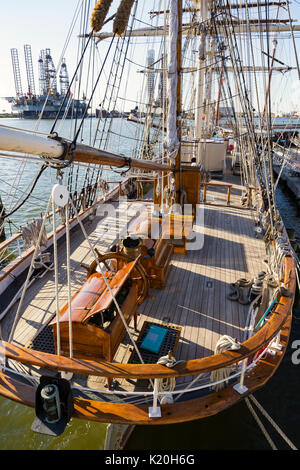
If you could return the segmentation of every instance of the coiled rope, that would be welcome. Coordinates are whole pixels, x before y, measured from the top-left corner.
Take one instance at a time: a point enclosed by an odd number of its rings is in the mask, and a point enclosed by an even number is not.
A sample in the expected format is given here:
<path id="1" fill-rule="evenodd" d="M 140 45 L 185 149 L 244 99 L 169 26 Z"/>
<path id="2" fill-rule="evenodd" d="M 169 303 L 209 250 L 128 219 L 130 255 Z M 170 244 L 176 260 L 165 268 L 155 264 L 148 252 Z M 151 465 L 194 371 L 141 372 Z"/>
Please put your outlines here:
<path id="1" fill-rule="evenodd" d="M 172 377 L 168 377 L 170 378 L 157 379 L 157 385 L 158 393 L 165 392 L 171 392 L 175 389 L 176 383 L 176 378 Z M 179 363 L 185 361 L 176 361 L 175 357 L 172 356 L 171 352 L 169 352 L 167 356 L 162 356 L 157 362 L 157 364 L 165 365 L 167 367 L 172 368 Z M 171 394 L 165 396 L 160 400 L 162 404 L 173 402 L 173 400 Z"/>
<path id="2" fill-rule="evenodd" d="M 219 354 L 227 350 L 237 350 L 241 347 L 239 342 L 235 339 L 227 335 L 222 335 L 218 341 L 215 348 L 215 354 Z M 211 382 L 217 382 L 228 378 L 232 370 L 235 365 L 227 367 L 217 369 L 211 372 L 210 379 Z M 223 389 L 225 385 L 228 381 L 224 382 L 218 383 L 212 386 L 216 391 Z"/>

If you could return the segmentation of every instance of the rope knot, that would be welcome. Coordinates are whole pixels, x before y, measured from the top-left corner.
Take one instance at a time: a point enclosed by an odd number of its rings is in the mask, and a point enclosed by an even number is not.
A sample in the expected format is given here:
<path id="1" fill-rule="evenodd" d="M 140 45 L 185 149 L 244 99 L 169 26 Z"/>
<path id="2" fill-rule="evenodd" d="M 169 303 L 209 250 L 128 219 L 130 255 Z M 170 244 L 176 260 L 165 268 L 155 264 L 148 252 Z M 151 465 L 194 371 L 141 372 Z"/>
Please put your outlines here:
<path id="1" fill-rule="evenodd" d="M 169 351 L 168 355 L 164 356 L 163 356 L 157 361 L 157 365 L 158 364 L 164 365 L 170 368 L 174 367 L 174 366 L 177 362 L 175 358 L 173 357 L 171 352 Z"/>

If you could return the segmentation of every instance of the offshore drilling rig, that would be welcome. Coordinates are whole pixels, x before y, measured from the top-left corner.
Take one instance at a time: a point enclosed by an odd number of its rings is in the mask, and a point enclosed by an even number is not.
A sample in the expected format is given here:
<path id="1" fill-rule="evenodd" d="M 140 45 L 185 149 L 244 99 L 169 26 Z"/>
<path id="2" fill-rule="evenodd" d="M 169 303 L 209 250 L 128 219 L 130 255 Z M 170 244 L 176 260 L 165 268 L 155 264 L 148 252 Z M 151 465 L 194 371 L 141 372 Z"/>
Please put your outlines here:
<path id="1" fill-rule="evenodd" d="M 82 117 L 86 108 L 85 100 L 74 99 L 69 91 L 69 79 L 67 67 L 65 58 L 63 59 L 58 74 L 52 58 L 50 49 L 41 50 L 38 62 L 39 78 L 39 94 L 36 90 L 31 46 L 27 44 L 24 47 L 24 52 L 27 80 L 27 91 L 23 92 L 18 50 L 14 48 L 11 51 L 12 65 L 16 92 L 16 96 L 5 98 L 12 104 L 12 112 L 19 117 L 27 119 L 36 119 L 41 116 L 44 119 L 51 119 L 56 117 L 59 112 L 59 118 L 71 118 Z M 57 80 L 59 79 L 60 90 L 58 91 Z"/>

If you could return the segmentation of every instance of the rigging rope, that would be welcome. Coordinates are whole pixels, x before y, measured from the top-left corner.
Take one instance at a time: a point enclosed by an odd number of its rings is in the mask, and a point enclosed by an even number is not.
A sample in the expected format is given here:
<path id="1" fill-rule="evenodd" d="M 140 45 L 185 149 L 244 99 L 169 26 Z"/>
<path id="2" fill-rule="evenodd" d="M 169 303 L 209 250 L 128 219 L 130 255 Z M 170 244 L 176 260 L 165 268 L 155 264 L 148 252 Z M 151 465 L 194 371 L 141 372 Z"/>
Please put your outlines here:
<path id="1" fill-rule="evenodd" d="M 268 433 L 266 429 L 253 408 L 248 398 L 246 396 L 245 401 L 247 406 L 262 432 L 265 437 L 273 450 L 278 450 L 275 445 Z"/>
<path id="2" fill-rule="evenodd" d="M 219 339 L 216 345 L 215 350 L 215 354 L 219 354 L 227 350 L 237 350 L 241 347 L 239 342 L 235 339 L 227 335 L 222 335 Z M 210 378 L 211 382 L 217 382 L 224 379 L 229 378 L 230 373 L 233 367 L 236 367 L 236 365 L 232 366 L 217 369 L 211 372 Z M 225 386 L 225 382 L 223 382 L 214 385 L 213 388 L 217 391 L 221 390 Z"/>
<path id="3" fill-rule="evenodd" d="M 59 118 L 61 111 L 64 105 L 70 94 L 71 88 L 75 79 L 76 79 L 78 71 L 80 67 L 86 51 L 89 44 L 93 36 L 93 30 L 89 35 L 85 46 L 80 59 L 78 63 L 75 71 L 72 78 L 67 91 L 61 104 L 51 129 L 50 134 L 53 134 L 54 132 L 55 127 Z M 78 111 L 78 106 L 77 109 Z"/>
<path id="4" fill-rule="evenodd" d="M 84 236 L 94 257 L 95 260 L 100 271 L 103 276 L 104 281 L 114 303 L 126 330 L 129 337 L 138 356 L 140 361 L 144 364 L 144 361 L 139 350 L 135 341 L 130 331 L 122 312 L 118 303 L 114 295 L 111 287 L 108 281 L 100 263 L 96 252 L 89 238 L 82 222 L 73 203 L 72 199 L 69 199 L 69 202 L 72 206 L 77 220 L 80 226 Z M 153 382 L 154 381 L 150 380 L 151 385 L 153 386 Z"/>
<path id="5" fill-rule="evenodd" d="M 275 445 L 258 417 L 250 403 L 249 399 L 249 397 L 252 401 L 257 407 L 261 412 L 263 415 L 270 423 L 273 427 L 283 439 L 289 446 L 292 450 L 298 450 L 296 447 L 280 428 L 261 405 L 260 404 L 252 394 L 250 394 L 248 398 L 245 398 L 246 403 L 253 416 L 259 425 L 263 433 L 273 449 L 273 450 L 277 450 L 276 446 Z"/>
<path id="6" fill-rule="evenodd" d="M 23 302 L 27 288 L 29 284 L 30 280 L 34 267 L 35 260 L 37 256 L 38 250 L 40 249 L 40 245 L 44 230 L 46 221 L 47 219 L 51 204 L 52 197 L 50 196 L 46 210 L 44 216 L 40 232 L 37 243 L 35 247 L 34 252 L 32 256 L 31 262 L 27 275 L 22 292 L 22 293 L 16 314 L 14 320 L 10 333 L 9 337 L 8 342 L 11 342 L 11 339 L 13 336 L 17 322 L 18 321 Z"/>
<path id="7" fill-rule="evenodd" d="M 43 165 L 38 173 L 38 174 L 35 179 L 31 189 L 23 201 L 21 201 L 21 203 L 10 212 L 7 214 L 1 215 L 3 219 L 5 219 L 9 217 L 22 207 L 29 198 L 33 191 L 39 179 L 44 171 L 47 167 L 47 165 Z"/>
<path id="8" fill-rule="evenodd" d="M 104 60 L 101 68 L 94 86 L 88 103 L 85 109 L 81 122 L 73 140 L 72 145 L 76 145 L 77 140 L 84 121 L 85 119 L 92 100 L 98 84 L 100 79 L 106 62 L 112 46 L 115 36 L 114 34 L 113 36 L 108 49 Z"/>
<path id="9" fill-rule="evenodd" d="M 58 264 L 57 238 L 56 225 L 56 209 L 54 200 L 52 200 L 53 222 L 53 242 L 54 264 L 54 268 L 55 288 L 56 310 L 56 318 L 57 340 L 57 353 L 58 357 L 61 353 L 60 331 L 59 316 L 60 309 L 59 306 L 59 292 L 58 285 L 59 281 Z"/>

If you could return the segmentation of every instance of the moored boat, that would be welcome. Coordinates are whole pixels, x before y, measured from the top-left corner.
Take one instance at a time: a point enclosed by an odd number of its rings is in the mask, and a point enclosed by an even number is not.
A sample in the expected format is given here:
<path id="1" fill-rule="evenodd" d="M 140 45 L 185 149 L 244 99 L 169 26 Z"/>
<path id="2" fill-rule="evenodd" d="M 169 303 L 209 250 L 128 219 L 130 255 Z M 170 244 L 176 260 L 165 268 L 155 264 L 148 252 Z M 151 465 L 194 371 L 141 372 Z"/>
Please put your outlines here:
<path id="1" fill-rule="evenodd" d="M 25 249 L 2 269 L 0 278 L 1 312 L 1 355 L 0 394 L 36 409 L 35 431 L 56 435 L 62 432 L 71 417 L 129 426 L 143 424 L 156 425 L 189 421 L 213 415 L 238 402 L 265 384 L 279 367 L 288 343 L 296 284 L 295 256 L 276 205 L 273 176 L 271 135 L 259 141 L 243 74 L 236 38 L 241 26 L 248 27 L 248 40 L 254 20 L 233 20 L 238 4 L 196 2 L 191 11 L 184 11 L 180 2 L 173 1 L 163 12 L 152 11 L 154 17 L 164 16 L 164 26 L 157 26 L 156 34 L 168 35 L 168 54 L 160 54 L 161 69 L 147 65 L 148 112 L 138 125 L 144 129 L 139 152 L 127 156 L 107 149 L 107 134 L 113 135 L 110 115 L 105 120 L 100 131 L 100 123 L 90 146 L 79 141 L 85 115 L 77 128 L 73 140 L 56 135 L 55 129 L 47 136 L 0 127 L 0 148 L 11 160 L 26 152 L 47 171 L 50 167 L 56 172 L 57 182 L 52 188 L 42 219 L 1 244 L 0 252 L 22 238 Z M 228 139 L 218 124 L 211 85 L 213 74 L 218 76 L 217 98 L 226 97 L 234 80 L 245 119 L 248 131 L 242 134 L 235 120 L 231 129 L 236 147 L 240 153 L 240 175 L 232 175 Z M 125 53 L 130 41 L 138 2 L 123 0 L 114 18 L 111 51 L 116 41 Z M 95 47 L 111 2 L 98 1 L 93 12 L 92 31 L 84 38 L 86 47 Z M 199 38 L 199 53 L 196 70 L 184 70 L 182 48 L 187 53 Z M 87 176 L 81 193 L 72 186 L 75 165 L 87 165 Z M 103 165 L 119 172 L 113 188 L 98 170 Z M 195 93 L 189 93 L 189 82 L 182 77 L 189 72 L 196 75 Z M 161 77 L 159 88 L 161 102 L 154 101 L 154 74 Z M 265 120 L 271 115 L 267 84 L 265 107 L 261 110 Z M 183 107 L 182 95 L 192 98 L 188 105 L 195 110 L 192 117 Z M 114 67 L 123 66 L 117 56 L 111 64 L 112 77 L 117 77 Z M 184 15 L 189 15 L 190 28 L 182 29 Z M 51 232 L 45 232 L 46 220 L 51 220 Z M 119 99 L 112 91 L 105 99 Z M 228 88 L 224 86 L 223 75 L 228 78 Z M 160 118 L 153 111 L 161 106 Z M 268 71 L 270 77 L 274 67 L 270 63 Z M 96 79 L 90 97 L 99 83 Z M 183 43 L 183 32 L 190 40 Z M 100 133 L 100 146 L 95 145 Z M 230 66 L 233 79 L 228 77 Z"/>

